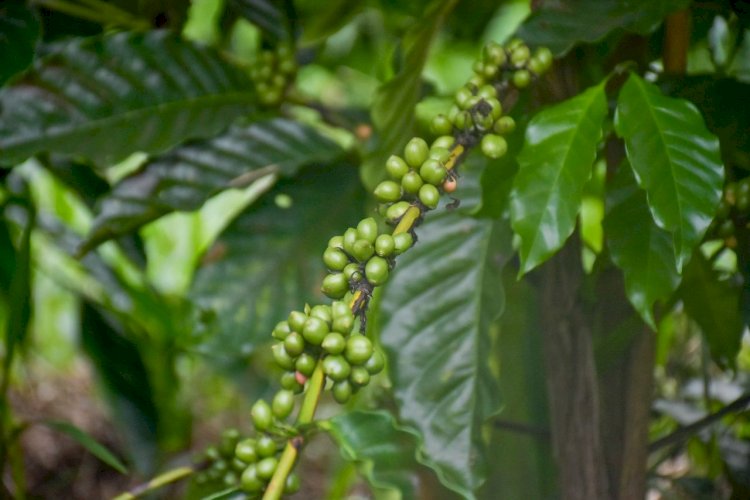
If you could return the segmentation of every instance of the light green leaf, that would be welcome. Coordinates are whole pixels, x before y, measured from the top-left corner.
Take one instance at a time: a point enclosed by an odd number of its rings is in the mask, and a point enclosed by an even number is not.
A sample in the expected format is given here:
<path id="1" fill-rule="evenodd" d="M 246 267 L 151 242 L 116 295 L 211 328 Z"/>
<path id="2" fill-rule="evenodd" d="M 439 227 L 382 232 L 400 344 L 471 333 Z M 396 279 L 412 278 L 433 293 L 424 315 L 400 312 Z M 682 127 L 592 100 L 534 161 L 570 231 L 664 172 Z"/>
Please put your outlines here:
<path id="1" fill-rule="evenodd" d="M 520 256 L 521 262 L 520 274 L 524 274 L 545 261 L 560 249 L 575 228 L 577 215 L 580 209 L 584 185 L 590 177 L 598 145 L 602 135 L 602 123 L 608 111 L 603 82 L 577 96 L 538 113 L 531 121 L 526 130 L 525 144 L 518 157 L 519 171 L 514 181 L 511 197 L 511 221 L 513 229 L 521 238 Z"/>
<path id="2" fill-rule="evenodd" d="M 260 28 L 268 36 L 272 39 L 277 40 L 288 38 L 289 34 L 287 30 L 287 21 L 280 7 L 281 2 L 272 0 L 228 0 L 229 6 L 237 11 L 246 19 Z"/>
<path id="3" fill-rule="evenodd" d="M 435 0 L 427 7 L 425 15 L 405 37 L 403 43 L 405 54 L 401 71 L 393 78 L 378 89 L 371 109 L 372 119 L 380 140 L 378 147 L 367 159 L 363 167 L 363 175 L 366 185 L 373 187 L 384 177 L 384 164 L 389 155 L 401 151 L 414 134 L 415 117 L 414 109 L 420 97 L 422 71 L 428 56 L 432 40 L 447 16 L 456 4 L 458 0 Z"/>
<path id="4" fill-rule="evenodd" d="M 696 245 L 700 242 L 714 215 L 721 197 L 724 175 L 724 167 L 720 159 L 719 142 L 706 128 L 699 111 L 690 102 L 663 96 L 656 86 L 632 73 L 620 92 L 615 122 L 616 132 L 625 140 L 626 152 L 640 186 L 646 190 L 651 212 L 658 226 L 672 233 L 678 271 L 688 261 Z"/>
<path id="5" fill-rule="evenodd" d="M 372 485 L 379 488 L 395 489 L 400 493 L 402 498 L 409 499 L 418 497 L 414 482 L 414 473 L 419 467 L 414 455 L 416 440 L 414 436 L 396 428 L 396 423 L 392 415 L 385 411 L 354 411 L 340 415 L 322 423 L 336 441 L 343 457 L 365 465 L 361 469 L 365 476 Z"/>
<path id="6" fill-rule="evenodd" d="M 0 62 L 0 85 L 4 84 L 10 77 L 23 70 L 31 63 L 40 33 L 40 24 L 34 10 L 23 1 L 15 0 L 5 0 L 0 6 Z"/>
<path id="7" fill-rule="evenodd" d="M 213 195 L 232 187 L 244 187 L 263 175 L 274 174 L 289 176 L 295 174 L 298 168 L 304 164 L 329 162 L 342 154 L 341 148 L 309 127 L 288 119 L 274 118 L 258 122 L 233 126 L 225 133 L 212 139 L 193 141 L 151 160 L 137 172 L 125 178 L 108 194 L 99 201 L 92 230 L 82 249 L 86 251 L 111 238 L 134 231 L 145 224 L 175 210 L 195 210 Z"/>
<path id="8" fill-rule="evenodd" d="M 330 236 L 356 223 L 363 210 L 362 203 L 366 197 L 359 182 L 356 168 L 341 164 L 333 166 L 315 166 L 305 169 L 295 178 L 282 180 L 260 200 L 251 206 L 227 227 L 207 255 L 204 266 L 198 270 L 191 294 L 196 303 L 215 316 L 217 330 L 201 349 L 224 367 L 231 368 L 235 362 L 243 362 L 259 343 L 267 341 L 274 325 L 287 317 L 289 312 L 324 298 L 318 289 L 325 273 L 321 257 Z M 291 204 L 280 203 L 281 199 Z"/>
<path id="9" fill-rule="evenodd" d="M 484 421 L 499 410 L 498 384 L 488 366 L 489 348 L 489 325 L 502 311 L 505 300 L 499 270 L 512 253 L 508 223 L 473 218 L 468 215 L 476 207 L 480 195 L 477 174 L 468 169 L 461 178 L 462 186 L 455 196 L 463 201 L 460 209 L 449 210 L 442 206 L 427 215 L 425 223 L 415 230 L 419 240 L 413 249 L 401 256 L 389 282 L 383 291 L 376 321 L 380 324 L 380 339 L 388 355 L 390 371 L 401 422 L 418 432 L 422 439 L 418 460 L 435 470 L 443 484 L 467 498 L 474 498 L 474 492 L 486 479 L 486 452 L 481 430 Z"/>
<path id="10" fill-rule="evenodd" d="M 524 23 L 517 34 L 532 45 L 549 47 L 556 55 L 563 55 L 579 42 L 595 43 L 617 29 L 630 31 L 645 35 L 655 30 L 669 13 L 682 8 L 689 4 L 689 0 L 663 0 L 655 2 L 650 0 L 631 0 L 626 2 L 621 0 L 559 0 L 543 2 Z"/>
<path id="11" fill-rule="evenodd" d="M 743 329 L 742 311 L 740 306 L 741 288 L 725 280 L 721 280 L 710 264 L 700 252 L 697 251 L 685 269 L 683 281 L 679 293 L 688 315 L 698 323 L 709 346 L 713 359 L 721 366 L 734 367 L 741 344 Z"/>
<path id="12" fill-rule="evenodd" d="M 74 40 L 38 63 L 25 75 L 0 91 L 0 164 L 14 164 L 34 154 L 45 151 L 87 156 L 102 164 L 118 161 L 135 151 L 161 152 L 186 139 L 211 136 L 227 126 L 238 116 L 252 110 L 255 100 L 249 80 L 242 71 L 227 64 L 212 50 L 181 40 L 168 32 L 153 31 L 144 34 L 120 33 L 110 36 Z"/>
<path id="13" fill-rule="evenodd" d="M 126 474 L 128 471 L 126 466 L 109 450 L 90 435 L 72 424 L 63 421 L 47 420 L 39 421 L 39 423 L 59 432 L 64 433 L 76 441 L 98 458 L 105 463 L 122 474 Z"/>
<path id="14" fill-rule="evenodd" d="M 650 214 L 645 194 L 637 185 L 631 172 L 623 164 L 608 191 L 608 212 L 604 221 L 606 241 L 613 261 L 623 272 L 628 299 L 646 323 L 655 330 L 656 326 L 653 313 L 653 307 L 656 302 L 666 300 L 677 288 L 680 278 L 676 265 L 671 234 L 656 226 Z"/>

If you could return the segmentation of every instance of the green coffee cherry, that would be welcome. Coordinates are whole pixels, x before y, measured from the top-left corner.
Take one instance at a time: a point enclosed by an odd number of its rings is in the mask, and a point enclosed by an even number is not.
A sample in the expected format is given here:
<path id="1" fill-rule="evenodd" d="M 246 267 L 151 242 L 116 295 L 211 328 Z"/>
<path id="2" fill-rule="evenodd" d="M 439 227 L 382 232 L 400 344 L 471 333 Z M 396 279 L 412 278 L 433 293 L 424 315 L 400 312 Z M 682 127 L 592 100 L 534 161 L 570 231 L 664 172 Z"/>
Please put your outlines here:
<path id="1" fill-rule="evenodd" d="M 284 493 L 290 495 L 298 492 L 301 486 L 299 477 L 296 473 L 292 473 L 287 476 L 285 483 L 284 489 Z"/>
<path id="2" fill-rule="evenodd" d="M 270 436 L 266 435 L 262 435 L 257 438 L 256 445 L 256 451 L 259 457 L 262 458 L 270 457 L 275 455 L 277 451 L 277 446 L 275 441 Z"/>
<path id="3" fill-rule="evenodd" d="M 382 202 L 395 202 L 401 199 L 402 194 L 400 185 L 393 181 L 383 181 L 374 189 L 374 194 L 377 199 Z"/>
<path id="4" fill-rule="evenodd" d="M 327 323 L 330 323 L 332 320 L 332 314 L 331 307 L 327 305 L 315 305 L 311 310 L 309 316 L 321 319 Z"/>
<path id="5" fill-rule="evenodd" d="M 236 445 L 239 440 L 240 435 L 238 430 L 233 428 L 225 429 L 221 434 L 219 447 L 218 448 L 221 455 L 226 458 L 231 459 L 234 455 L 234 450 Z"/>
<path id="6" fill-rule="evenodd" d="M 329 332 L 329 327 L 326 322 L 318 318 L 310 317 L 305 323 L 302 334 L 305 340 L 306 341 L 313 345 L 320 345 L 325 337 Z"/>
<path id="7" fill-rule="evenodd" d="M 447 173 L 447 171 L 440 161 L 433 159 L 429 159 L 424 162 L 420 168 L 419 174 L 424 181 L 435 186 L 442 184 L 443 181 Z"/>
<path id="8" fill-rule="evenodd" d="M 351 314 L 347 316 L 341 316 L 334 318 L 332 326 L 333 331 L 342 333 L 343 335 L 347 335 L 352 329 L 354 325 L 354 316 Z"/>
<path id="9" fill-rule="evenodd" d="M 365 261 L 371 257 L 374 253 L 374 247 L 372 243 L 368 241 L 364 240 L 358 240 L 354 245 L 352 250 L 352 254 L 355 259 L 360 262 Z"/>
<path id="10" fill-rule="evenodd" d="M 465 110 L 469 108 L 468 102 L 474 95 L 471 90 L 466 87 L 461 87 L 456 93 L 454 97 L 455 102 L 460 108 Z"/>
<path id="11" fill-rule="evenodd" d="M 481 149 L 483 153 L 490 158 L 495 159 L 502 157 L 507 151 L 507 142 L 503 137 L 492 134 L 487 134 L 482 138 L 481 145 Z"/>
<path id="12" fill-rule="evenodd" d="M 241 489 L 249 493 L 259 492 L 265 485 L 263 481 L 258 477 L 256 465 L 252 464 L 245 469 L 241 476 L 240 481 Z"/>
<path id="13" fill-rule="evenodd" d="M 348 280 L 343 273 L 333 273 L 326 276 L 323 281 L 321 289 L 324 294 L 333 299 L 340 299 L 346 294 L 349 288 Z"/>
<path id="14" fill-rule="evenodd" d="M 538 63 L 541 74 L 545 72 L 551 67 L 553 60 L 553 55 L 551 51 L 546 47 L 540 47 L 536 49 L 533 57 Z"/>
<path id="15" fill-rule="evenodd" d="M 503 47 L 495 42 L 489 42 L 484 49 L 484 60 L 489 63 L 499 66 L 503 65 L 507 60 L 506 53 Z"/>
<path id="16" fill-rule="evenodd" d="M 531 82 L 531 75 L 529 71 L 524 69 L 515 71 L 512 77 L 512 81 L 515 87 L 522 89 L 527 87 Z"/>
<path id="17" fill-rule="evenodd" d="M 366 363 L 373 354 L 373 345 L 369 338 L 363 335 L 353 335 L 346 341 L 345 357 L 348 362 L 353 365 L 361 365 Z"/>
<path id="18" fill-rule="evenodd" d="M 364 366 L 371 375 L 375 375 L 382 371 L 385 365 L 385 359 L 382 353 L 378 350 L 374 350 L 371 356 L 367 361 Z"/>
<path id="19" fill-rule="evenodd" d="M 403 159 L 396 155 L 391 155 L 386 162 L 386 170 L 389 176 L 393 179 L 397 181 L 401 179 L 409 170 L 407 163 Z"/>
<path id="20" fill-rule="evenodd" d="M 294 366 L 294 361 L 292 357 L 287 353 L 284 347 L 283 342 L 272 346 L 272 354 L 275 361 L 279 367 L 285 370 L 291 370 Z"/>
<path id="21" fill-rule="evenodd" d="M 269 480 L 273 475 L 278 465 L 278 460 L 274 457 L 267 457 L 257 463 L 256 467 L 257 469 L 257 476 L 264 480 Z"/>
<path id="22" fill-rule="evenodd" d="M 450 150 L 455 142 L 455 138 L 449 135 L 445 135 L 438 138 L 432 143 L 432 148 L 442 148 Z"/>
<path id="23" fill-rule="evenodd" d="M 413 168 L 418 168 L 427 158 L 429 148 L 426 142 L 422 139 L 418 137 L 415 137 L 408 142 L 404 150 L 404 157 L 408 165 Z M 394 200 L 385 200 L 388 201 L 396 201 Z"/>
<path id="24" fill-rule="evenodd" d="M 337 382 L 347 379 L 351 370 L 351 366 L 342 355 L 329 355 L 324 358 L 323 363 L 323 370 L 326 375 L 334 381 Z"/>
<path id="25" fill-rule="evenodd" d="M 368 217 L 368 218 L 361 220 L 357 226 L 358 238 L 366 241 L 373 244 L 378 234 L 378 228 L 376 220 L 372 217 Z"/>
<path id="26" fill-rule="evenodd" d="M 329 354 L 333 355 L 337 355 L 342 353 L 346 347 L 346 340 L 343 335 L 337 332 L 332 332 L 327 334 L 323 341 L 321 345 L 324 350 Z"/>
<path id="27" fill-rule="evenodd" d="M 446 148 L 433 146 L 430 150 L 429 155 L 429 159 L 433 159 L 438 161 L 441 163 L 445 163 L 450 158 L 451 152 Z"/>
<path id="28" fill-rule="evenodd" d="M 375 252 L 378 256 L 385 257 L 389 257 L 393 253 L 395 248 L 395 244 L 391 235 L 387 234 L 382 234 L 377 237 L 375 244 Z"/>
<path id="29" fill-rule="evenodd" d="M 483 69 L 481 76 L 485 77 L 487 79 L 493 79 L 498 75 L 499 71 L 499 67 L 494 64 L 484 64 Z"/>
<path id="30" fill-rule="evenodd" d="M 418 173 L 414 171 L 410 171 L 403 177 L 401 182 L 403 187 L 404 191 L 410 194 L 417 194 L 424 182 Z"/>
<path id="31" fill-rule="evenodd" d="M 389 266 L 387 261 L 381 257 L 377 256 L 374 256 L 368 260 L 365 266 L 365 275 L 368 281 L 373 285 L 378 286 L 383 284 L 387 281 L 389 273 Z M 394 245 L 395 247 L 395 240 Z"/>
<path id="32" fill-rule="evenodd" d="M 247 463 L 243 461 L 236 457 L 234 458 L 233 458 L 230 464 L 230 468 L 236 471 L 241 473 L 247 467 Z"/>
<path id="33" fill-rule="evenodd" d="M 497 99 L 497 92 L 494 86 L 487 84 L 478 89 L 477 96 L 486 100 L 493 99 Z"/>
<path id="34" fill-rule="evenodd" d="M 346 266 L 343 272 L 343 274 L 348 281 L 361 281 L 361 269 L 359 264 L 352 263 Z"/>
<path id="35" fill-rule="evenodd" d="M 349 262 L 349 260 L 345 253 L 339 249 L 329 247 L 324 251 L 323 258 L 324 263 L 327 268 L 333 271 L 341 271 Z"/>
<path id="36" fill-rule="evenodd" d="M 386 219 L 390 222 L 396 223 L 404 214 L 408 209 L 410 207 L 410 203 L 405 201 L 400 201 L 388 207 L 386 214 Z"/>
<path id="37" fill-rule="evenodd" d="M 353 385 L 363 387 L 361 386 L 365 386 L 369 383 L 371 376 L 369 372 L 365 367 L 361 366 L 354 366 L 352 368 L 349 380 Z"/>
<path id="38" fill-rule="evenodd" d="M 447 116 L 442 114 L 438 114 L 432 119 L 430 127 L 431 131 L 434 135 L 446 135 L 452 133 L 452 122 Z"/>
<path id="39" fill-rule="evenodd" d="M 305 343 L 304 339 L 300 333 L 296 332 L 291 332 L 283 342 L 283 347 L 286 352 L 291 358 L 295 358 L 300 355 L 304 351 L 305 347 Z M 290 367 L 286 369 L 292 369 Z"/>
<path id="40" fill-rule="evenodd" d="M 277 392 L 272 401 L 272 410 L 274 415 L 277 419 L 284 420 L 290 415 L 294 407 L 294 395 L 291 391 L 285 390 L 281 390 Z"/>
<path id="41" fill-rule="evenodd" d="M 275 327 L 272 333 L 272 337 L 278 340 L 284 340 L 288 334 L 292 331 L 287 321 L 280 321 Z"/>
<path id="42" fill-rule="evenodd" d="M 292 311 L 289 315 L 287 320 L 290 328 L 294 331 L 301 332 L 305 321 L 307 320 L 307 315 L 302 312 L 298 311 Z"/>
<path id="43" fill-rule="evenodd" d="M 344 404 L 351 398 L 352 392 L 352 387 L 348 380 L 344 380 L 334 383 L 332 389 L 332 393 L 335 400 L 340 404 Z"/>
<path id="44" fill-rule="evenodd" d="M 413 238 L 411 234 L 407 232 L 393 235 L 394 240 L 395 250 L 395 254 L 398 255 L 409 249 L 413 244 Z"/>
<path id="45" fill-rule="evenodd" d="M 261 399 L 254 404 L 251 410 L 251 416 L 255 428 L 259 431 L 265 431 L 270 427 L 273 421 L 273 416 L 271 407 L 263 400 Z"/>
<path id="46" fill-rule="evenodd" d="M 513 118 L 509 116 L 503 116 L 498 118 L 493 127 L 493 131 L 498 134 L 505 134 L 513 132 L 515 129 L 516 124 Z"/>
<path id="47" fill-rule="evenodd" d="M 328 247 L 331 248 L 336 248 L 343 249 L 343 236 L 339 235 L 337 235 L 330 238 L 328 243 Z"/>
<path id="48" fill-rule="evenodd" d="M 502 105 L 498 99 L 494 98 L 489 98 L 485 100 L 491 106 L 491 111 L 490 116 L 495 120 L 499 119 L 502 114 Z"/>
<path id="49" fill-rule="evenodd" d="M 431 184 L 424 184 L 420 189 L 419 194 L 419 198 L 422 204 L 429 209 L 433 209 L 437 207 L 440 199 L 440 194 L 437 187 Z"/>
<path id="50" fill-rule="evenodd" d="M 302 353 L 297 359 L 295 363 L 295 369 L 300 373 L 307 377 L 311 376 L 315 368 L 317 362 L 314 357 L 307 353 Z"/>
<path id="51" fill-rule="evenodd" d="M 473 124 L 473 120 L 470 113 L 467 111 L 463 111 L 458 114 L 454 120 L 455 127 L 461 130 L 464 130 L 471 127 Z"/>
<path id="52" fill-rule="evenodd" d="M 298 382 L 294 371 L 287 371 L 282 374 L 280 380 L 280 384 L 283 389 L 289 390 L 295 393 L 300 393 L 304 387 L 303 385 Z"/>
<path id="53" fill-rule="evenodd" d="M 520 45 L 512 50 L 511 57 L 511 61 L 513 65 L 520 66 L 525 65 L 528 61 L 530 57 L 530 51 L 527 45 Z"/>

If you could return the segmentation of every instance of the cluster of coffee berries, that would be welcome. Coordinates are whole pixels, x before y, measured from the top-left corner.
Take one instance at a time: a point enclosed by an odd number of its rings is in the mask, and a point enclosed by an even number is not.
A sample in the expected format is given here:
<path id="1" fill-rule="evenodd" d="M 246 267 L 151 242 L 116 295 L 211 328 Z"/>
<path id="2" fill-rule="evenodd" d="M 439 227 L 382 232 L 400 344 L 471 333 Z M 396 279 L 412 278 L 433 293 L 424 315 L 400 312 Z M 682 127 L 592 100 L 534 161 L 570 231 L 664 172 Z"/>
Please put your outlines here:
<path id="1" fill-rule="evenodd" d="M 278 466 L 281 444 L 268 434 L 263 434 L 256 438 L 243 438 L 236 429 L 227 429 L 222 433 L 219 445 L 208 447 L 201 458 L 202 468 L 195 476 L 195 481 L 197 485 L 211 489 L 239 488 L 254 497 L 262 492 Z M 286 479 L 284 493 L 291 494 L 299 490 L 300 484 L 299 477 L 295 474 L 290 474 Z"/>
<path id="2" fill-rule="evenodd" d="M 437 135 L 455 134 L 469 138 L 481 137 L 481 151 L 487 156 L 494 159 L 501 157 L 507 152 L 507 142 L 502 136 L 515 130 L 515 121 L 509 116 L 504 116 L 500 96 L 509 86 L 509 82 L 518 89 L 526 88 L 532 80 L 548 70 L 552 62 L 552 54 L 547 48 L 539 48 L 532 55 L 528 46 L 516 38 L 506 46 L 491 42 L 484 47 L 482 59 L 476 62 L 473 68 L 475 74 L 455 93 L 455 102 L 447 115 L 439 114 L 431 121 L 431 131 Z"/>
<path id="3" fill-rule="evenodd" d="M 293 311 L 286 320 L 276 326 L 272 335 L 280 342 L 272 347 L 275 361 L 284 371 L 281 378 L 282 389 L 276 394 L 270 407 L 262 400 L 254 405 L 252 415 L 256 430 L 266 431 L 273 425 L 272 418 L 283 420 L 293 411 L 293 395 L 302 391 L 307 380 L 313 373 L 319 359 L 335 400 L 343 404 L 357 391 L 368 384 L 371 376 L 381 372 L 384 366 L 384 356 L 365 335 L 354 332 L 355 318 L 350 307 L 345 302 L 335 301 L 330 305 L 317 305 L 304 311 Z"/>
<path id="4" fill-rule="evenodd" d="M 297 70 L 297 65 L 293 48 L 286 45 L 279 45 L 275 51 L 267 50 L 262 50 L 250 70 L 250 77 L 253 82 L 260 102 L 266 106 L 277 106 L 282 100 L 289 83 L 293 80 Z"/>
<path id="5" fill-rule="evenodd" d="M 728 183 L 724 190 L 723 196 L 709 234 L 725 239 L 730 244 L 738 226 L 747 226 L 750 213 L 750 177 L 746 177 L 738 181 Z"/>
<path id="6" fill-rule="evenodd" d="M 386 282 L 393 264 L 393 257 L 407 250 L 413 243 L 412 236 L 408 233 L 393 235 L 380 232 L 376 220 L 370 217 L 360 221 L 356 228 L 350 227 L 343 234 L 331 238 L 323 255 L 323 261 L 330 273 L 323 280 L 321 288 L 324 294 L 334 299 L 342 299 L 347 292 L 361 290 L 363 285 L 379 286 Z"/>

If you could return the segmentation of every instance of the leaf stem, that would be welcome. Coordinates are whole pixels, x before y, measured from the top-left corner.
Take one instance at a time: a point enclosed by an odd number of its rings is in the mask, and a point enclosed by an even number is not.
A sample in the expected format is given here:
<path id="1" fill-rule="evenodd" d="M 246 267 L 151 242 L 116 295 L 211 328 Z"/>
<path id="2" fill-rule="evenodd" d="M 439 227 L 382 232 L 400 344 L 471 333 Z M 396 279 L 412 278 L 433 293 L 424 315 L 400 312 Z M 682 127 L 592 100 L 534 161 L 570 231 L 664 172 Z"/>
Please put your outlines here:
<path id="1" fill-rule="evenodd" d="M 195 468 L 188 466 L 182 466 L 163 473 L 147 482 L 137 486 L 129 491 L 116 496 L 113 500 L 133 500 L 162 487 L 188 477 L 196 472 Z"/>

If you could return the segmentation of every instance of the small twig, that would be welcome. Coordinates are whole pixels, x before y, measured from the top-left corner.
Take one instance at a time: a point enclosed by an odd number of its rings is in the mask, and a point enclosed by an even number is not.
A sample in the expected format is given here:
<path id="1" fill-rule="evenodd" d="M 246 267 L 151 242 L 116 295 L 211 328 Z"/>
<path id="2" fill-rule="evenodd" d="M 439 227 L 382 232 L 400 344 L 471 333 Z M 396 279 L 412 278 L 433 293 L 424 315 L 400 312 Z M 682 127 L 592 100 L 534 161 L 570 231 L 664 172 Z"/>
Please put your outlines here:
<path id="1" fill-rule="evenodd" d="M 198 468 L 187 466 L 182 466 L 163 473 L 147 482 L 139 485 L 133 488 L 129 491 L 116 496 L 113 500 L 132 500 L 137 498 L 162 487 L 186 478 L 195 473 Z"/>
<path id="2" fill-rule="evenodd" d="M 648 451 L 652 453 L 664 447 L 679 443 L 706 427 L 719 420 L 726 415 L 744 410 L 750 403 L 750 394 L 746 394 L 714 413 L 708 415 L 686 426 L 680 428 L 672 433 L 649 444 Z"/>

